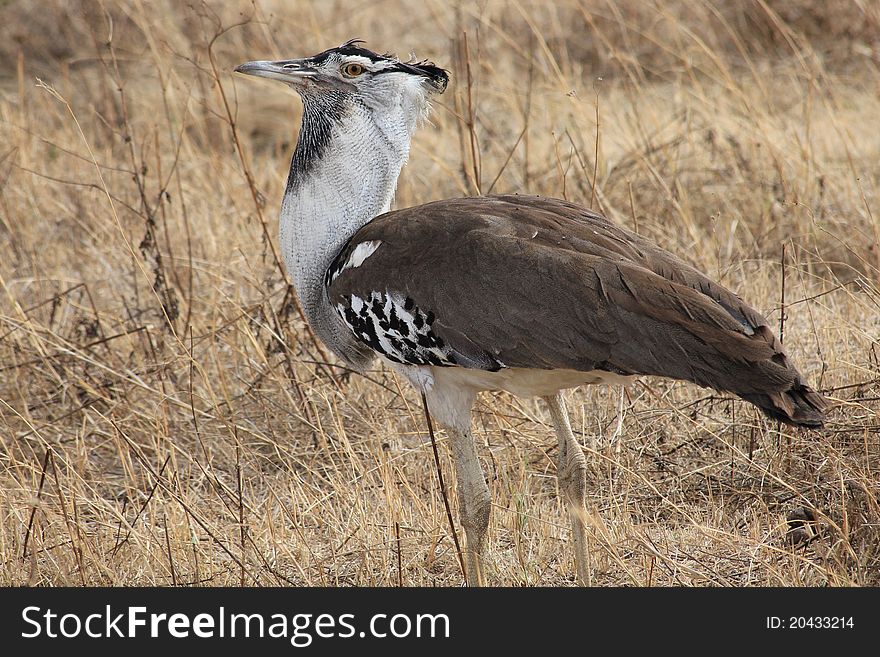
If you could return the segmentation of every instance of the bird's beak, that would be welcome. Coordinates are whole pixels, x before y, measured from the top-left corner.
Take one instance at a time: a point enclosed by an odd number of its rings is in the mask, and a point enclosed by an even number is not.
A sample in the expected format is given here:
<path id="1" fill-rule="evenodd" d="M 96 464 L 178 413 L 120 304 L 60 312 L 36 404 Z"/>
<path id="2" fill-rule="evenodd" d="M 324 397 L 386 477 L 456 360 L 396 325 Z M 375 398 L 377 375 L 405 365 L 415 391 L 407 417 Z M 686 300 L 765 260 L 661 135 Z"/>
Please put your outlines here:
<path id="1" fill-rule="evenodd" d="M 234 72 L 277 80 L 295 86 L 302 86 L 306 80 L 312 80 L 319 77 L 318 71 L 313 68 L 307 60 L 284 60 L 282 61 L 254 61 L 243 63 L 235 68 Z"/>

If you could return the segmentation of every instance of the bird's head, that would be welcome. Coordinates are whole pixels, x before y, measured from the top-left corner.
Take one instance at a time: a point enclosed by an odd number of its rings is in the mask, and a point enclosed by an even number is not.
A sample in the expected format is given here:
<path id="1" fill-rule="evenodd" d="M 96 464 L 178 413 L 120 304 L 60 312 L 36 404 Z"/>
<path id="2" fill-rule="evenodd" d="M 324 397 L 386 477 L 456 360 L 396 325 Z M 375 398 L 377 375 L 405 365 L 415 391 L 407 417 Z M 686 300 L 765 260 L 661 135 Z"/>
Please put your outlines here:
<path id="1" fill-rule="evenodd" d="M 445 91 L 449 76 L 445 70 L 427 61 L 402 61 L 390 54 L 380 55 L 359 45 L 360 41 L 353 40 L 307 58 L 277 61 L 251 61 L 236 67 L 235 72 L 277 80 L 287 84 L 299 93 L 305 103 L 317 100 L 322 106 L 335 105 L 341 115 L 351 104 L 356 104 L 373 113 L 384 115 L 401 111 L 413 113 L 416 118 L 425 114 L 431 96 Z"/>

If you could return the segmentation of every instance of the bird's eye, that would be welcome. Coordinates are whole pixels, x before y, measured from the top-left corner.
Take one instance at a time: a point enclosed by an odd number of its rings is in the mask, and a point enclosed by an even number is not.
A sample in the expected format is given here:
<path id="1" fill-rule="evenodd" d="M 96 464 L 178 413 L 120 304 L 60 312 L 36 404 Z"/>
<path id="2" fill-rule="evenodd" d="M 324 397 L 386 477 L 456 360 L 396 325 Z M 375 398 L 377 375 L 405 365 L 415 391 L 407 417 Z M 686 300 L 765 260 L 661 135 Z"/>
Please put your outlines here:
<path id="1" fill-rule="evenodd" d="M 341 71 L 344 76 L 351 78 L 357 77 L 363 74 L 367 70 L 363 65 L 356 63 L 348 63 L 342 67 Z"/>

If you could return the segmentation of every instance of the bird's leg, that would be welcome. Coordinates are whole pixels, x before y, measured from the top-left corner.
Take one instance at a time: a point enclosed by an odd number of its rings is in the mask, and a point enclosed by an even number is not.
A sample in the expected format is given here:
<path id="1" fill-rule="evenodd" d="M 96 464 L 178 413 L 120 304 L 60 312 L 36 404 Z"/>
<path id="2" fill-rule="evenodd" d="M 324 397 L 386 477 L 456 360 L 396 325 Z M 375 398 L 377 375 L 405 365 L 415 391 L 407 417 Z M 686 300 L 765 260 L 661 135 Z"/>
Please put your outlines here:
<path id="1" fill-rule="evenodd" d="M 558 468 L 557 472 L 559 485 L 566 499 L 571 520 L 579 582 L 583 586 L 589 586 L 591 581 L 586 538 L 585 522 L 586 510 L 585 504 L 586 494 L 586 460 L 581 447 L 574 437 L 562 395 L 558 393 L 544 398 L 549 408 L 559 444 Z"/>
<path id="2" fill-rule="evenodd" d="M 430 414 L 446 430 L 455 465 L 460 511 L 460 520 L 465 532 L 465 574 L 469 585 L 481 586 L 485 585 L 483 574 L 483 554 L 490 514 L 491 504 L 490 492 L 478 456 L 471 430 L 471 412 L 476 396 L 476 391 L 459 385 L 455 378 L 449 379 L 442 370 L 447 368 L 437 368 L 442 371 L 432 373 L 433 381 L 430 387 L 416 381 L 425 392 Z M 409 376 L 413 372 L 404 372 Z"/>
<path id="3" fill-rule="evenodd" d="M 477 455 L 476 447 L 470 430 L 446 426 L 455 464 L 460 508 L 460 519 L 466 535 L 465 556 L 466 579 L 470 586 L 484 586 L 483 565 L 483 551 L 485 546 L 491 506 L 490 492 Z"/>

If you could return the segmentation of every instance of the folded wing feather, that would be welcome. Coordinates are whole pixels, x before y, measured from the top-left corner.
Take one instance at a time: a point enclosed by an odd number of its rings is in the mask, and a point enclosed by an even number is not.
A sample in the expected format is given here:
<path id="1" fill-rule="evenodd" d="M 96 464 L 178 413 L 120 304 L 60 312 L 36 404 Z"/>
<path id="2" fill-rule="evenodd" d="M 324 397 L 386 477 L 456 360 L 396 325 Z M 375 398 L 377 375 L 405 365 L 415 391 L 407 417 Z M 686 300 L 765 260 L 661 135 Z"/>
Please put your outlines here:
<path id="1" fill-rule="evenodd" d="M 826 400 L 806 386 L 762 316 L 740 298 L 677 257 L 585 208 L 556 199 L 515 195 L 444 200 L 381 215 L 360 229 L 336 259 L 346 263 L 359 244 L 369 241 L 382 243 L 360 266 L 344 268 L 328 286 L 329 299 L 343 311 L 353 298 L 369 298 L 372 293 L 392 295 L 433 318 L 429 329 L 450 360 L 439 364 L 494 369 L 505 367 L 578 370 L 667 376 L 738 394 L 780 421 L 815 426 L 821 425 Z"/>

